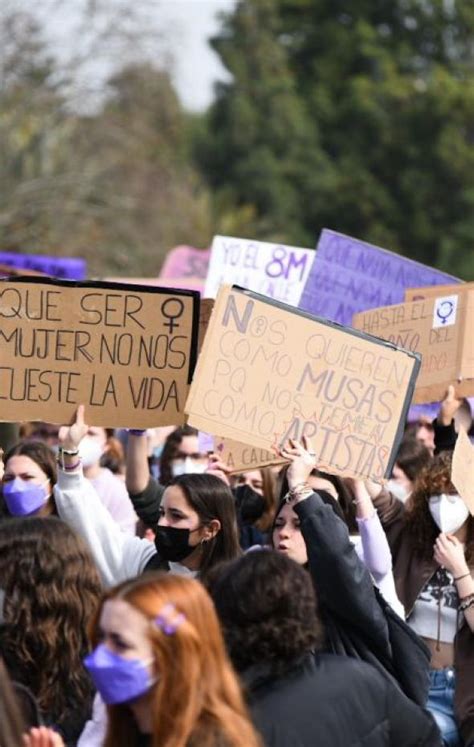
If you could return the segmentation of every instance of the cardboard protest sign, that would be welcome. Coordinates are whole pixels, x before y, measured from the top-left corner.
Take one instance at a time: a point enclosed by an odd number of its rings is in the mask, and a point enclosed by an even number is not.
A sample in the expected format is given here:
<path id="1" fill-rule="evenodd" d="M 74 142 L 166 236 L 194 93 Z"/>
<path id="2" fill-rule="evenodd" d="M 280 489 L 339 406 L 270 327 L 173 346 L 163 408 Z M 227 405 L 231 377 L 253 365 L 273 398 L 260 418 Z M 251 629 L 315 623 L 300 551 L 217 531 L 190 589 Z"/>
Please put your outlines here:
<path id="1" fill-rule="evenodd" d="M 214 299 L 202 299 L 200 303 L 199 325 L 198 342 L 198 352 L 201 352 L 202 347 L 209 323 L 214 303 Z"/>
<path id="2" fill-rule="evenodd" d="M 86 262 L 83 258 L 58 257 L 42 255 L 26 254 L 19 254 L 11 252 L 0 252 L 0 263 L 19 269 L 27 269 L 38 271 L 50 276 L 62 279 L 79 280 L 85 280 L 87 273 Z"/>
<path id="3" fill-rule="evenodd" d="M 472 290 L 474 290 L 474 282 L 468 282 L 455 285 L 445 285 L 431 286 L 416 288 L 410 288 L 405 290 L 405 302 L 409 302 L 417 300 L 421 300 L 427 298 L 446 296 L 459 293 L 467 293 Z"/>
<path id="4" fill-rule="evenodd" d="M 277 457 L 274 452 L 265 449 L 247 445 L 230 439 L 216 437 L 215 442 L 215 451 L 226 464 L 230 471 L 230 474 L 237 474 L 265 467 L 282 465 L 287 463 L 284 459 Z"/>
<path id="5" fill-rule="evenodd" d="M 474 516 L 474 447 L 471 443 L 464 429 L 460 429 L 453 454 L 452 465 L 452 472 L 451 481 L 461 497 L 466 504 L 472 516 Z"/>
<path id="6" fill-rule="evenodd" d="M 199 278 L 185 277 L 187 278 L 153 278 L 121 277 L 114 276 L 102 278 L 106 282 L 115 282 L 138 285 L 166 288 L 172 288 L 197 291 L 202 295 L 204 288 L 204 280 Z"/>
<path id="7" fill-rule="evenodd" d="M 216 437 L 199 430 L 198 442 L 199 440 L 199 451 L 202 453 L 214 453 L 218 455 L 221 461 L 225 463 L 229 470 L 230 474 L 238 474 L 248 471 L 270 466 L 276 466 L 286 464 L 285 460 L 275 456 L 274 453 L 265 449 L 257 448 L 229 439 Z"/>
<path id="8" fill-rule="evenodd" d="M 420 353 L 422 357 L 422 364 L 413 399 L 414 403 L 432 402 L 442 400 L 449 384 L 454 385 L 457 397 L 474 395 L 474 339 L 472 333 L 474 318 L 474 290 L 467 293 L 436 297 L 367 311 L 354 315 L 353 324 L 355 328 L 376 336 L 412 351 Z"/>
<path id="9" fill-rule="evenodd" d="M 233 283 L 275 299 L 293 305 L 298 305 L 305 284 L 314 261 L 315 250 L 231 237 L 215 236 L 212 244 L 210 264 L 205 289 L 205 296 L 215 298 L 221 285 Z"/>
<path id="10" fill-rule="evenodd" d="M 300 439 L 305 435 L 312 439 L 320 466 L 334 474 L 379 479 L 389 476 L 403 432 L 403 427 L 420 363 L 419 356 L 351 329 L 313 317 L 299 310 L 237 287 L 223 286 L 218 295 L 186 405 L 190 424 L 204 431 L 269 451 L 279 448 L 288 438 Z"/>
<path id="11" fill-rule="evenodd" d="M 310 313 L 322 316 L 345 325 L 351 325 L 353 316 L 357 312 L 403 302 L 405 289 L 411 287 L 444 283 L 458 283 L 458 279 L 427 266 L 368 243 L 324 228 L 317 246 L 316 257 L 304 289 L 299 306 Z"/>
<path id="12" fill-rule="evenodd" d="M 160 278 L 173 279 L 182 279 L 186 278 L 205 279 L 207 275 L 210 257 L 210 249 L 203 250 L 188 246 L 178 246 L 171 250 L 167 255 L 164 263 L 160 272 Z"/>
<path id="13" fill-rule="evenodd" d="M 79 403 L 85 405 L 87 422 L 94 425 L 144 428 L 184 422 L 184 405 L 194 367 L 198 341 L 199 297 L 196 293 L 97 282 L 84 284 L 44 279 L 21 278 L 0 280 L 0 421 L 43 420 L 53 423 L 69 423 Z"/>
<path id="14" fill-rule="evenodd" d="M 2 264 L 0 264 L 0 277 L 24 276 L 39 277 L 44 277 L 46 274 L 35 270 L 21 269 Z"/>

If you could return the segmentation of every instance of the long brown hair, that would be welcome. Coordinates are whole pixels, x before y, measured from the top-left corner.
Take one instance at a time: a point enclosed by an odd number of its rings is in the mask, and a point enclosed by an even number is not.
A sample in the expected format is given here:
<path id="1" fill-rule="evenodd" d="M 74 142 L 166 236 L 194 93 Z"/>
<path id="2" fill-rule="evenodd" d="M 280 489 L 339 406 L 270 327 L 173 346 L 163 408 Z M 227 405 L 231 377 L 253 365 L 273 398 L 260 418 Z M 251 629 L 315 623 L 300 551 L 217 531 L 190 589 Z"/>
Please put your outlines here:
<path id="1" fill-rule="evenodd" d="M 237 678 L 228 659 L 216 614 L 211 599 L 202 585 L 196 580 L 165 573 L 149 573 L 135 580 L 123 583 L 107 593 L 91 627 L 91 640 L 95 646 L 100 640 L 99 622 L 103 604 L 110 599 L 123 599 L 153 622 L 167 604 L 172 603 L 177 612 L 184 615 L 185 620 L 173 634 L 167 636 L 158 626 L 150 625 L 150 635 L 159 679 L 149 692 L 153 722 L 152 747 L 216 747 L 221 744 L 230 747 L 260 747 L 261 743 L 255 733 L 246 710 Z M 127 704 L 108 706 L 108 730 L 103 747 L 133 747 L 138 738 L 137 726 Z"/>
<path id="2" fill-rule="evenodd" d="M 22 735 L 25 730 L 25 727 L 22 721 L 21 712 L 13 688 L 2 660 L 0 658 L 0 743 L 1 747 L 19 747 L 22 743 Z"/>
<path id="3" fill-rule="evenodd" d="M 89 651 L 87 632 L 88 625 L 99 603 L 101 591 L 99 576 L 89 552 L 82 540 L 63 522 L 56 517 L 40 518 L 23 517 L 0 521 L 0 588 L 4 591 L 3 618 L 0 636 L 0 647 L 7 666 L 14 679 L 28 686 L 35 697 L 41 710 L 52 723 L 71 722 L 71 708 L 86 714 L 92 702 L 93 691 L 91 682 L 81 660 Z"/>
<path id="4" fill-rule="evenodd" d="M 433 557 L 433 545 L 440 532 L 429 511 L 429 500 L 431 496 L 457 492 L 451 481 L 452 457 L 451 452 L 443 452 L 438 455 L 420 472 L 406 506 L 407 508 L 405 521 L 406 525 L 406 531 L 411 535 L 415 550 L 419 555 L 429 559 Z M 466 559 L 469 565 L 474 565 L 474 518 L 470 515 L 467 520 Z"/>
<path id="5" fill-rule="evenodd" d="M 265 508 L 260 518 L 255 522 L 255 526 L 262 532 L 266 532 L 270 531 L 273 524 L 278 503 L 277 494 L 277 481 L 276 476 L 271 467 L 264 467 L 259 469 L 262 479 L 262 484 L 263 496 Z"/>

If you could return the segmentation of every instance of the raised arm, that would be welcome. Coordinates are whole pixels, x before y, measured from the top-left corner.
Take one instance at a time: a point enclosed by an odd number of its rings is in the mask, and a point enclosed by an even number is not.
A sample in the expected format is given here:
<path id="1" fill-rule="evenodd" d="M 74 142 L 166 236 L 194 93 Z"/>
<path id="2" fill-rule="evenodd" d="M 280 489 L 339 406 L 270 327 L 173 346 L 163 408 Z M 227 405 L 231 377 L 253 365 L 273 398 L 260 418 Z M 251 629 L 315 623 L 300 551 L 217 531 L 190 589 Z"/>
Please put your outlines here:
<path id="1" fill-rule="evenodd" d="M 146 430 L 129 430 L 128 433 L 126 453 L 126 486 L 130 495 L 139 494 L 145 490 L 148 484 L 150 476 L 150 472 L 148 462 L 148 456 Z"/>
<path id="2" fill-rule="evenodd" d="M 351 480 L 352 487 L 355 498 L 356 512 L 356 517 L 361 539 L 364 561 L 368 569 L 375 579 L 377 583 L 392 570 L 392 557 L 387 538 L 366 486 L 362 480 Z"/>
<path id="3" fill-rule="evenodd" d="M 303 444 L 293 441 L 282 451 L 282 455 L 291 461 L 287 474 L 290 491 L 289 498 L 301 522 L 301 530 L 306 544 L 309 568 L 319 600 L 329 612 L 352 627 L 357 628 L 362 636 L 371 642 L 371 646 L 385 655 L 389 649 L 388 626 L 375 594 L 371 577 L 365 565 L 359 558 L 349 537 L 347 526 L 323 500 L 307 486 L 306 482 L 312 469 L 317 465 L 309 440 Z"/>
<path id="4" fill-rule="evenodd" d="M 79 442 L 87 432 L 88 428 L 84 421 L 84 406 L 78 408 L 75 422 L 69 427 L 64 427 L 60 430 L 59 437 L 60 448 L 59 457 L 58 482 L 54 490 L 55 500 L 59 516 L 75 530 L 88 543 L 105 585 L 112 585 L 140 573 L 155 551 L 154 546 L 146 540 L 128 536 L 122 532 L 100 500 L 92 485 L 84 479 L 78 453 Z"/>
<path id="5" fill-rule="evenodd" d="M 435 450 L 435 454 L 445 451 L 451 451 L 454 449 L 457 437 L 454 425 L 454 418 L 462 403 L 463 400 L 456 398 L 455 387 L 450 385 L 444 398 L 441 403 L 439 413 L 433 424 L 434 430 Z"/>

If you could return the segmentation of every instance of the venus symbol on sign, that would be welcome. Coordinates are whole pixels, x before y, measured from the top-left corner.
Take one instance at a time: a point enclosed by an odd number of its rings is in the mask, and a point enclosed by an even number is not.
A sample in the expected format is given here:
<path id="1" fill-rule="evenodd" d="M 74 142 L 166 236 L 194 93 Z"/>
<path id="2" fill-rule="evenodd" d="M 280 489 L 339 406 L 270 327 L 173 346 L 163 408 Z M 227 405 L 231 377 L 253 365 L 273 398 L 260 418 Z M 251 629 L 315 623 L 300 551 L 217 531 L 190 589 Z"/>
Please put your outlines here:
<path id="1" fill-rule="evenodd" d="M 169 329 L 170 334 L 173 334 L 175 326 L 179 328 L 180 324 L 174 321 L 182 316 L 184 308 L 184 304 L 183 301 L 177 298 L 170 298 L 163 302 L 161 307 L 161 311 L 164 317 L 165 317 L 169 320 L 162 324 Z M 169 305 L 173 305 L 174 304 L 177 306 L 169 308 Z M 176 309 L 174 312 L 172 308 Z"/>
<path id="2" fill-rule="evenodd" d="M 454 303 L 449 300 L 445 300 L 438 305 L 436 312 L 438 317 L 441 321 L 442 324 L 446 324 L 447 321 L 453 312 L 454 310 Z"/>

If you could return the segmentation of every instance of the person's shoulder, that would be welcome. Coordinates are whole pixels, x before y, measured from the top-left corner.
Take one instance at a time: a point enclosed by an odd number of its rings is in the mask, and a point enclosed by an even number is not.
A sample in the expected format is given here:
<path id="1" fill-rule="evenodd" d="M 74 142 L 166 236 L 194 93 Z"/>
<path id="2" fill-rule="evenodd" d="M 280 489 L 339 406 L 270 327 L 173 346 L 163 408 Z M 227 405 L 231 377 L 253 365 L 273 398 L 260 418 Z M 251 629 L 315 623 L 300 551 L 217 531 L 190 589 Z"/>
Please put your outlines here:
<path id="1" fill-rule="evenodd" d="M 346 656 L 327 653 L 314 655 L 314 665 L 320 674 L 333 677 L 340 676 L 341 680 L 345 680 L 359 681 L 361 685 L 374 687 L 385 692 L 386 681 L 382 674 L 372 665 L 362 660 Z"/>

